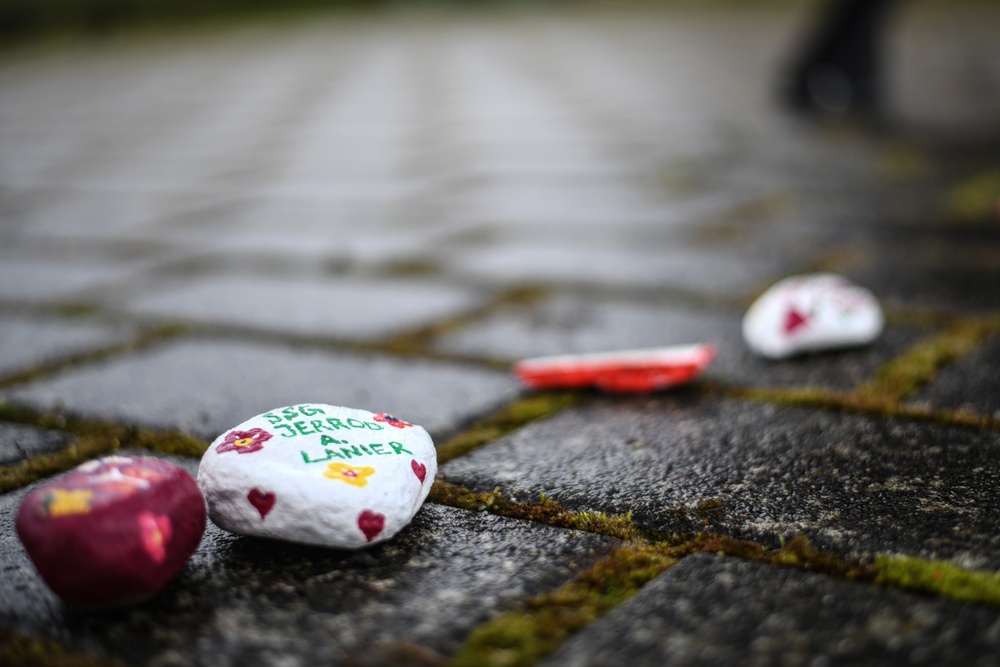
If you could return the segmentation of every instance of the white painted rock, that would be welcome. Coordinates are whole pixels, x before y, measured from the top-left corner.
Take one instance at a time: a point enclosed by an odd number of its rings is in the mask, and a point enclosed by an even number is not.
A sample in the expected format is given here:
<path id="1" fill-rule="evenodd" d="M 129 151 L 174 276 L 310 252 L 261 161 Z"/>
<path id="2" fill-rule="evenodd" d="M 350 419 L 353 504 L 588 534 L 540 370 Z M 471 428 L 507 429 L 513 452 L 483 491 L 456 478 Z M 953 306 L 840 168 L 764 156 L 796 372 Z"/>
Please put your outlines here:
<path id="1" fill-rule="evenodd" d="M 876 340 L 884 327 L 884 317 L 876 297 L 868 290 L 855 285 L 835 274 L 822 273 L 789 277 L 777 283 L 764 292 L 753 304 L 744 316 L 742 327 L 744 340 L 753 352 L 768 358 L 779 359 L 802 353 L 864 345 Z"/>
<path id="2" fill-rule="evenodd" d="M 219 436 L 202 457 L 197 480 L 208 505 L 209 516 L 216 525 L 231 532 L 339 548 L 358 548 L 389 539 L 410 522 L 430 491 L 437 470 L 436 449 L 425 429 L 386 414 L 323 404 L 305 404 L 276 409 L 248 420 Z"/>

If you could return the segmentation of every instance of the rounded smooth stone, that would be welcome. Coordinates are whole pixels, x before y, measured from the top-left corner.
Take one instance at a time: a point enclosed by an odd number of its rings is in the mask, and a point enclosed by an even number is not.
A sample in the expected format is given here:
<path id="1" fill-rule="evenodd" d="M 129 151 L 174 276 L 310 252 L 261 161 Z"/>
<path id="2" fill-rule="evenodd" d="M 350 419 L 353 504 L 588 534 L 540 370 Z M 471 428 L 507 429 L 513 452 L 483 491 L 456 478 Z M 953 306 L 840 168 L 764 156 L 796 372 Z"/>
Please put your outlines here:
<path id="1" fill-rule="evenodd" d="M 868 290 L 853 284 L 836 274 L 823 273 L 795 276 L 784 279 L 766 290 L 749 308 L 742 322 L 743 337 L 748 346 L 756 354 L 773 359 L 780 359 L 799 354 L 869 344 L 881 334 L 884 324 L 883 313 L 876 297 Z"/>
<path id="2" fill-rule="evenodd" d="M 70 602 L 91 607 L 114 606 L 139 601 L 161 590 L 182 569 L 199 544 L 206 525 L 206 505 L 195 480 L 183 469 L 167 461 L 150 457 L 111 456 L 87 462 L 29 493 L 20 506 L 16 524 L 18 534 L 41 577 L 56 594 Z"/>
<path id="3" fill-rule="evenodd" d="M 197 479 L 207 501 L 211 521 L 231 532 L 336 548 L 359 548 L 389 539 L 410 522 L 429 492 L 437 470 L 436 449 L 425 429 L 387 414 L 322 404 L 303 404 L 276 409 L 251 419 L 218 436 L 202 458 Z"/>

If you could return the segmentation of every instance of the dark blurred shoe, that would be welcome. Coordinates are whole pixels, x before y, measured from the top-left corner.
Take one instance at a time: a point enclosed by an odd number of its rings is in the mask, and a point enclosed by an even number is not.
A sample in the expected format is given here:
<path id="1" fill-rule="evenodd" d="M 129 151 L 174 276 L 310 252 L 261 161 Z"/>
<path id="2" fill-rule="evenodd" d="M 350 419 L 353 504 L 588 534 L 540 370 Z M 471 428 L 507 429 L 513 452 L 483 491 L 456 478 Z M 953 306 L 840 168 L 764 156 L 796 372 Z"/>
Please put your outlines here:
<path id="1" fill-rule="evenodd" d="M 890 11 L 896 0 L 830 0 L 819 23 L 809 36 L 791 68 L 782 93 L 783 101 L 791 108 L 802 112 L 825 115 L 855 114 L 877 115 L 881 107 L 882 79 L 881 74 L 883 41 Z"/>

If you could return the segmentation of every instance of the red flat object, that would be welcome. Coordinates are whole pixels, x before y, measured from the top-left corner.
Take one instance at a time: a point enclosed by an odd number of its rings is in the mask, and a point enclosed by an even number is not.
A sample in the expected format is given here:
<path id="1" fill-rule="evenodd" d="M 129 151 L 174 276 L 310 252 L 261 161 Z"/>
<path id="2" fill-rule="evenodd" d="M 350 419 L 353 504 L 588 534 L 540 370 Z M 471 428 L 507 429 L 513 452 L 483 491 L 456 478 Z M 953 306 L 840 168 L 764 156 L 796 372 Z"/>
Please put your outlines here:
<path id="1" fill-rule="evenodd" d="M 691 345 L 602 353 L 548 356 L 528 359 L 517 362 L 513 369 L 518 378 L 531 389 L 596 387 L 609 392 L 644 392 L 662 389 L 686 383 L 698 375 L 709 365 L 716 353 L 714 346 L 706 344 Z"/>

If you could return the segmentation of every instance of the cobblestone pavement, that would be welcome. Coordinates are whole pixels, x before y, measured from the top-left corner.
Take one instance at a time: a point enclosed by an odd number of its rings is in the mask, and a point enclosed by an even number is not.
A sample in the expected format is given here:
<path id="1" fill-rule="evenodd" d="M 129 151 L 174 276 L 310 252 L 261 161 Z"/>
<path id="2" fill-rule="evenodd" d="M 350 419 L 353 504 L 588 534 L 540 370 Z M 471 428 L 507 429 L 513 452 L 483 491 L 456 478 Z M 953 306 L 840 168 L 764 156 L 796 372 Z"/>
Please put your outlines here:
<path id="1" fill-rule="evenodd" d="M 889 46 L 890 107 L 883 123 L 816 122 L 784 115 L 773 103 L 775 76 L 801 28 L 800 10 L 495 10 L 478 14 L 397 11 L 383 16 L 343 14 L 20 47 L 0 57 L 0 501 L 0 664 L 321 665 L 996 664 L 1000 656 L 1000 234 L 1000 13 L 985 5 L 916 4 L 903 11 Z M 23 494 L 47 477 L 117 448 L 170 456 L 193 472 L 208 440 L 256 413 L 297 402 L 328 402 L 386 411 L 429 428 L 443 467 L 429 501 L 400 537 L 365 551 L 349 553 L 234 536 L 211 525 L 190 564 L 164 592 L 137 607 L 95 613 L 65 605 L 43 585 L 17 539 L 12 522 Z M 889 319 L 884 336 L 867 348 L 770 363 L 751 356 L 739 337 L 741 314 L 762 288 L 792 273 L 829 270 L 848 276 L 881 296 Z M 647 395 L 531 394 L 517 386 L 508 365 L 520 357 L 694 342 L 715 343 L 719 358 L 693 387 Z"/>

